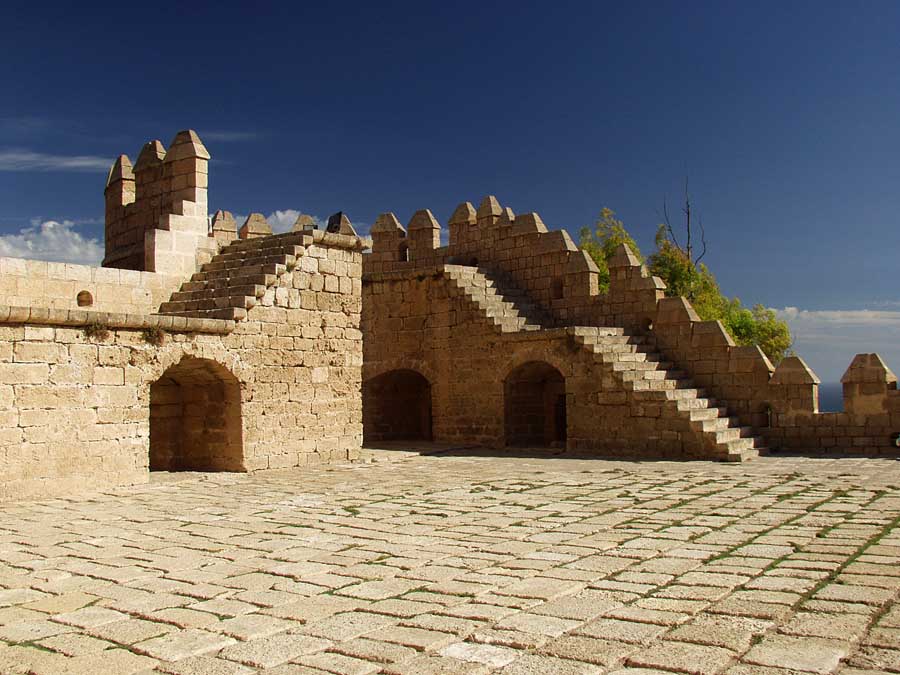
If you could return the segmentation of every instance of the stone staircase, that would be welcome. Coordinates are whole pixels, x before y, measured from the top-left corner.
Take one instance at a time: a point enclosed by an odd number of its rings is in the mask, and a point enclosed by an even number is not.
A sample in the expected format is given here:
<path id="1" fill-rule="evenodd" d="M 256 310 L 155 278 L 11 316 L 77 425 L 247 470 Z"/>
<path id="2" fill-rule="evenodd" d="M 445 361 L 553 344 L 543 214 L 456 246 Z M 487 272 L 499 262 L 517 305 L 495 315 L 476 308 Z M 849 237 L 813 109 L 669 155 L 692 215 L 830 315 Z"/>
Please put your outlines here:
<path id="1" fill-rule="evenodd" d="M 737 418 L 729 416 L 726 408 L 710 397 L 704 389 L 697 388 L 684 371 L 678 370 L 657 351 L 652 336 L 630 335 L 620 328 L 579 327 L 575 329 L 575 340 L 591 351 L 596 361 L 608 364 L 627 388 L 634 393 L 635 398 L 660 403 L 676 417 L 687 421 L 692 429 L 702 434 L 705 441 L 726 461 L 745 461 L 757 456 L 765 449 L 763 441 L 755 436 L 752 427 L 741 426 Z"/>
<path id="2" fill-rule="evenodd" d="M 740 426 L 738 419 L 729 415 L 727 409 L 692 382 L 685 372 L 677 369 L 658 352 L 652 336 L 631 335 L 621 328 L 575 327 L 574 339 L 591 352 L 596 362 L 610 366 L 625 388 L 631 391 L 637 399 L 662 404 L 673 418 L 682 420 L 710 446 L 720 458 L 729 461 L 745 461 L 757 456 L 763 448 L 763 442 L 755 436 L 752 428 Z M 546 312 L 530 300 L 525 292 L 483 268 L 449 264 L 443 266 L 443 275 L 503 333 L 543 330 L 554 325 Z"/>
<path id="3" fill-rule="evenodd" d="M 311 235 L 302 231 L 251 239 L 237 240 L 225 247 L 186 282 L 159 309 L 160 314 L 206 318 L 241 320 L 246 318 L 247 310 L 253 307 L 272 285 L 285 273 L 291 271 L 305 253 L 305 247 L 312 243 Z"/>
<path id="4" fill-rule="evenodd" d="M 510 282 L 491 273 L 485 269 L 468 266 L 447 264 L 443 266 L 443 273 L 465 296 L 468 300 L 477 306 L 501 332 L 537 331 L 549 326 L 553 323 L 543 310 L 530 300 L 526 292 L 516 287 Z"/>

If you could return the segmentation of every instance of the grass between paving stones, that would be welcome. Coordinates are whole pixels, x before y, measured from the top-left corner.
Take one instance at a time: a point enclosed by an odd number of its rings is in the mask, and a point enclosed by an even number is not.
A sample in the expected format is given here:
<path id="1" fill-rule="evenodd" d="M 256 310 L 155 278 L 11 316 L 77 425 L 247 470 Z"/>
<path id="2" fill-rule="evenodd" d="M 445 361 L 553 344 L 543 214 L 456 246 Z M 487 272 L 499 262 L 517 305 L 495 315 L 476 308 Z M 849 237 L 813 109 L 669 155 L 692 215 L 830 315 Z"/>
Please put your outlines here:
<path id="1" fill-rule="evenodd" d="M 720 488 L 688 498 L 658 494 L 664 487 L 687 481 L 685 475 L 673 480 L 656 483 L 654 477 L 647 477 L 646 482 L 650 485 L 629 489 L 616 488 L 614 484 L 617 476 L 610 476 L 602 488 L 598 489 L 590 501 L 582 495 L 567 494 L 551 501 L 557 502 L 578 500 L 585 502 L 584 508 L 578 510 L 590 512 L 586 515 L 570 516 L 557 511 L 548 512 L 535 519 L 546 530 L 564 527 L 567 523 L 554 522 L 550 519 L 563 517 L 570 518 L 569 523 L 574 523 L 608 514 L 631 509 L 638 511 L 634 517 L 602 528 L 606 532 L 627 531 L 632 524 L 645 524 L 652 520 L 652 530 L 636 532 L 634 527 L 627 537 L 615 545 L 619 547 L 629 541 L 652 535 L 656 532 L 661 532 L 668 528 L 679 526 L 703 514 L 698 512 L 686 513 L 684 517 L 662 523 L 653 520 L 655 515 L 679 509 L 696 502 L 715 496 L 719 493 L 746 487 L 752 480 L 737 481 L 733 484 L 724 484 L 722 478 L 710 478 L 697 484 L 714 484 Z M 515 490 L 503 490 L 492 486 L 478 492 L 481 501 L 501 504 L 524 511 L 532 511 L 552 502 L 543 502 L 538 505 L 517 503 L 513 496 L 539 489 L 552 489 L 558 487 L 576 490 L 583 484 L 576 485 L 549 481 L 543 484 L 531 483 L 524 489 L 519 481 Z M 812 482 L 804 487 L 790 486 L 790 482 L 802 474 L 796 474 L 792 476 L 768 476 L 756 478 L 767 483 L 763 486 L 739 496 L 736 500 L 744 500 L 771 491 L 789 488 L 791 493 L 783 495 L 773 496 L 772 504 L 783 504 L 814 490 L 824 490 L 820 483 Z M 813 512 L 823 504 L 846 496 L 847 491 L 830 491 L 828 496 L 809 505 L 800 513 L 758 532 L 745 533 L 752 536 L 741 543 L 730 546 L 727 550 L 706 559 L 706 564 L 728 557 L 737 549 L 749 545 L 772 532 L 784 527 Z M 859 549 L 838 568 L 828 575 L 833 582 L 844 569 L 890 533 L 900 520 L 898 516 L 862 544 Z M 705 532 L 699 532 L 681 541 L 686 544 L 711 532 L 726 530 L 733 527 L 742 517 L 723 508 L 721 515 L 730 521 L 718 527 L 707 527 Z M 632 502 L 626 505 L 612 505 L 590 513 L 591 509 L 599 499 L 611 500 L 618 499 L 626 499 Z M 367 502 L 361 505 L 339 506 L 324 507 L 332 511 L 330 515 L 342 515 L 338 511 L 354 509 L 358 512 L 375 502 Z M 658 509 L 653 513 L 641 510 L 644 504 L 661 501 L 675 498 L 673 503 Z M 796 545 L 794 553 L 786 555 L 774 560 L 753 578 L 757 578 L 796 553 Z M 440 506 L 457 514 L 470 514 L 479 511 L 478 504 L 469 509 L 454 510 L 448 503 Z M 406 595 L 428 589 L 429 584 L 425 584 L 388 599 L 402 599 Z M 408 495 L 393 495 L 378 501 L 402 504 Z M 600 550 L 594 550 L 560 566 L 565 567 L 583 558 L 605 554 Z M 847 515 L 840 514 L 841 521 L 827 526 L 824 531 L 829 532 L 847 523 Z M 337 589 L 330 589 L 322 595 L 335 595 L 337 591 L 364 583 L 365 579 L 360 580 Z M 358 543 L 347 546 L 340 550 L 365 549 L 367 542 L 357 539 Z M 322 510 L 308 509 L 301 507 L 301 511 L 307 514 L 309 518 L 318 518 Z M 285 527 L 300 527 L 308 529 L 320 529 L 313 525 L 299 525 L 295 522 L 279 523 Z M 658 587 L 645 597 L 651 597 L 662 589 L 677 582 L 678 575 L 673 580 L 662 586 Z M 882 490 L 869 499 L 861 508 L 865 508 L 887 492 Z M 804 596 L 811 597 L 827 583 L 827 578 Z M 510 525 L 494 527 L 489 534 L 503 533 Z M 615 573 L 598 575 L 599 578 L 610 578 L 627 571 L 627 568 Z M 473 593 L 454 593 L 453 596 L 473 598 L 477 596 Z M 532 520 L 520 520 L 515 523 L 518 527 L 536 522 Z M 436 533 L 445 530 L 451 531 L 459 524 L 447 523 L 451 527 L 436 529 Z M 755 506 L 750 515 L 763 511 L 766 506 Z M 505 560 L 501 559 L 489 565 L 486 569 L 497 565 L 502 566 Z M 394 556 L 384 556 L 378 559 L 380 564 L 388 566 L 384 561 Z M 515 540 L 527 541 L 531 534 L 526 533 Z M 621 479 L 634 481 L 634 476 L 622 474 Z M 410 507 L 409 515 L 424 515 Z M 634 566 L 648 559 L 635 558 Z M 535 549 L 551 548 L 557 544 L 549 544 Z M 764 634 L 753 637 L 756 642 L 763 639 Z M 573 532 L 572 539 L 578 539 L 581 535 Z M 890 607 L 888 602 L 878 617 Z M 714 514 L 717 509 L 711 509 L 709 514 Z M 231 617 L 216 616 L 221 620 Z M 277 561 L 277 555 L 269 556 Z M 90 604 L 98 602 L 103 598 L 99 598 Z M 478 546 L 472 552 L 481 550 Z M 420 503 L 427 500 L 416 500 Z M 390 522 L 389 518 L 383 522 Z M 35 648 L 42 648 L 39 644 Z"/>
<path id="2" fill-rule="evenodd" d="M 830 583 L 834 583 L 837 576 L 851 564 L 864 554 L 866 550 L 876 545 L 886 536 L 900 525 L 900 514 L 883 527 L 881 531 L 871 537 L 860 545 L 854 554 L 849 557 L 812 588 L 801 596 L 791 607 L 793 616 L 802 604 L 814 596 Z M 873 616 L 867 624 L 865 630 L 866 634 L 880 617 L 890 610 L 892 603 L 887 601 Z M 771 630 L 754 636 L 751 647 L 760 643 L 766 636 L 778 631 L 779 626 L 774 626 Z M 887 493 L 880 489 L 876 494 L 862 506 L 863 509 L 872 504 Z M 829 531 L 834 529 L 839 524 L 828 527 Z M 847 661 L 851 655 L 849 654 L 842 661 Z M 784 556 L 781 560 L 789 558 L 791 556 Z M 766 569 L 771 569 L 775 565 L 771 565 Z M 754 578 L 761 576 L 764 572 Z M 846 493 L 848 491 L 838 491 Z"/>
<path id="3" fill-rule="evenodd" d="M 808 509 L 803 512 L 756 533 L 751 538 L 731 547 L 699 564 L 708 564 L 717 560 L 729 557 L 738 549 L 751 544 L 758 539 L 807 515 Z M 677 509 L 716 494 L 722 490 L 714 490 L 685 499 L 680 499 L 665 509 L 665 511 Z M 769 491 L 785 486 L 801 475 L 787 476 L 788 482 L 770 483 L 748 493 L 744 499 L 754 497 Z M 819 487 L 814 483 L 796 488 L 786 494 L 784 499 L 776 499 L 774 503 L 783 502 L 803 495 Z M 640 595 L 622 604 L 626 606 L 637 602 L 641 598 L 654 596 L 663 589 L 678 583 L 679 576 L 675 576 L 671 581 L 654 589 L 652 593 L 645 595 Z M 648 514 L 639 514 L 632 518 L 618 523 L 610 529 L 614 531 L 630 524 L 645 521 Z M 696 513 L 690 513 L 679 519 L 666 523 L 664 529 L 680 526 L 696 516 Z M 621 491 L 615 498 L 638 496 L 647 496 L 647 491 L 643 489 Z M 835 491 L 810 506 L 816 508 L 836 498 L 841 491 Z M 713 531 L 720 531 L 732 526 L 736 518 L 732 515 L 728 515 L 732 522 L 717 528 L 709 528 Z M 726 489 L 732 489 L 744 487 L 750 484 L 752 480 L 744 480 Z M 682 478 L 653 486 L 655 490 L 677 483 Z M 613 579 L 626 572 L 631 566 L 625 569 L 602 577 Z M 598 514 L 593 514 L 588 518 L 592 518 L 605 514 L 619 511 L 619 508 L 611 508 Z M 785 555 L 772 562 L 761 574 L 789 556 Z M 709 533 L 701 532 L 683 541 L 687 543 Z M 652 494 L 644 502 L 656 501 L 662 497 L 657 494 Z M 703 484 L 719 484 L 718 479 L 709 479 Z M 640 501 L 628 508 L 639 508 Z M 595 551 L 578 559 L 596 555 Z M 643 533 L 634 538 L 645 537 L 647 533 Z M 634 564 L 639 564 L 645 560 L 636 560 Z M 571 561 L 564 566 L 571 566 L 575 561 Z M 757 641 L 763 639 L 761 634 Z M 772 477 L 774 481 L 780 477 Z"/>
<path id="4" fill-rule="evenodd" d="M 57 654 L 59 653 L 33 640 L 29 640 L 18 642 L 12 642 L 4 640 L 0 640 L 0 643 L 13 647 L 20 647 L 36 649 L 36 650 L 49 653 Z"/>
<path id="5" fill-rule="evenodd" d="M 900 525 L 900 514 L 893 519 L 877 534 L 872 536 L 858 548 L 856 552 L 849 557 L 835 569 L 830 572 L 826 578 L 821 581 L 807 594 L 810 598 L 830 583 L 842 583 L 836 579 L 846 568 L 864 554 L 867 549 L 878 544 L 887 535 Z M 876 499 L 872 499 L 867 505 L 871 504 Z"/>
<path id="6" fill-rule="evenodd" d="M 845 568 L 864 554 L 867 549 L 875 545 L 900 524 L 900 516 L 897 516 L 880 531 L 861 544 L 857 551 L 800 598 L 792 606 L 792 617 L 800 605 L 813 596 L 829 583 L 833 581 Z M 846 496 L 848 490 L 836 490 L 829 496 L 810 505 L 801 513 L 758 533 L 750 539 L 706 560 L 704 564 L 729 557 L 734 551 L 748 545 L 774 531 L 790 524 L 826 504 Z M 775 559 L 750 579 L 734 588 L 731 593 L 743 589 L 752 581 L 762 576 L 796 554 L 799 550 L 795 548 L 793 552 Z M 763 641 L 766 637 L 779 629 L 777 625 L 768 631 L 753 635 L 747 650 L 736 655 L 736 662 L 753 647 Z M 651 593 L 637 597 L 623 604 L 630 605 L 645 597 L 654 597 L 662 590 L 670 586 L 679 584 L 677 576 L 669 582 L 655 588 Z M 861 507 L 862 511 L 887 493 L 883 490 L 877 490 Z M 797 497 L 820 487 L 816 485 L 809 485 L 788 495 L 788 499 Z M 867 626 L 867 631 L 890 607 L 891 603 L 886 603 Z M 753 496 L 763 493 L 773 487 L 769 486 L 753 492 Z M 844 523 L 837 523 L 828 527 L 829 532 Z M 614 574 L 613 578 L 627 571 L 627 569 Z M 788 500 L 779 498 L 777 504 Z M 729 526 L 724 526 L 716 530 L 724 529 Z M 667 634 L 675 630 L 674 626 Z"/>

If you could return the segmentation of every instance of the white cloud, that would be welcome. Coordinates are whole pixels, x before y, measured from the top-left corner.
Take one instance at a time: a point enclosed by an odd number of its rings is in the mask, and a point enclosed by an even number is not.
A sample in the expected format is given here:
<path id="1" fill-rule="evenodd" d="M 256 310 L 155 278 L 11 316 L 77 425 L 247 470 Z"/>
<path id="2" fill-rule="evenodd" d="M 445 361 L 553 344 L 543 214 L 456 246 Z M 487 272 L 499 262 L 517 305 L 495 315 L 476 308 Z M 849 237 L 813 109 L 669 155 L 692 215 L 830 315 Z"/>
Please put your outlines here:
<path id="1" fill-rule="evenodd" d="M 274 233 L 281 233 L 290 231 L 297 218 L 305 212 L 295 209 L 286 209 L 272 211 L 266 218 Z M 324 229 L 328 219 L 323 219 L 319 216 L 311 215 L 318 228 Z M 239 228 L 244 223 L 248 216 L 240 214 L 234 214 L 235 221 Z"/>
<path id="2" fill-rule="evenodd" d="M 290 231 L 293 225 L 302 212 L 295 209 L 287 209 L 283 210 L 277 210 L 271 213 L 267 216 L 267 220 L 271 226 L 274 232 L 286 232 Z M 323 227 L 325 222 L 316 216 L 312 216 L 318 227 Z"/>
<path id="3" fill-rule="evenodd" d="M 104 255 L 103 244 L 97 238 L 87 238 L 74 229 L 75 223 L 69 220 L 58 221 L 48 220 L 21 229 L 17 234 L 0 235 L 0 256 L 24 258 L 89 265 L 99 265 Z"/>
<path id="4" fill-rule="evenodd" d="M 825 383 L 838 381 L 856 353 L 878 352 L 890 366 L 900 368 L 900 311 L 859 309 L 855 310 L 804 310 L 794 307 L 786 307 L 776 312 L 788 322 L 795 338 L 794 348 L 798 355 L 804 358 Z"/>
<path id="5" fill-rule="evenodd" d="M 274 233 L 281 233 L 290 231 L 298 217 L 305 212 L 295 209 L 286 209 L 272 211 L 266 218 Z M 371 224 L 364 222 L 351 222 L 359 237 L 368 240 L 370 234 Z M 324 230 L 327 223 L 327 218 L 311 215 L 317 227 Z M 239 229 L 247 219 L 247 215 L 234 213 L 234 217 Z M 367 246 L 371 246 L 370 239 Z"/>
<path id="6" fill-rule="evenodd" d="M 780 310 L 776 310 L 782 318 L 793 321 L 817 322 L 826 325 L 858 325 L 862 324 L 871 325 L 900 326 L 900 311 L 884 310 L 803 310 L 796 307 L 786 307 Z"/>
<path id="7" fill-rule="evenodd" d="M 110 158 L 86 155 L 78 156 L 68 156 L 43 153 L 22 149 L 0 150 L 0 171 L 14 172 L 35 171 L 83 171 L 94 172 L 107 171 L 113 162 Z"/>

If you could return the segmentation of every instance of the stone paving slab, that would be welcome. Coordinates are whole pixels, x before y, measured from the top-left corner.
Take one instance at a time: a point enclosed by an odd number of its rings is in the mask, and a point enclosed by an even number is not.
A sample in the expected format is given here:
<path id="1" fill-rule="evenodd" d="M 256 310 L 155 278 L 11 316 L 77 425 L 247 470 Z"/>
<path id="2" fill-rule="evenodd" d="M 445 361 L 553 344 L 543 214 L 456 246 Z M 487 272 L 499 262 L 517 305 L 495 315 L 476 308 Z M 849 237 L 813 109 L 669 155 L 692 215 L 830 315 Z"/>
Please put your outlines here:
<path id="1" fill-rule="evenodd" d="M 251 474 L 159 474 L 147 485 L 70 499 L 3 505 L 0 521 L 0 675 L 44 673 L 229 675 L 496 673 L 761 675 L 900 673 L 900 462 L 886 459 L 769 457 L 745 464 L 610 461 L 544 453 L 506 455 L 431 446 L 369 451 L 363 463 Z"/>

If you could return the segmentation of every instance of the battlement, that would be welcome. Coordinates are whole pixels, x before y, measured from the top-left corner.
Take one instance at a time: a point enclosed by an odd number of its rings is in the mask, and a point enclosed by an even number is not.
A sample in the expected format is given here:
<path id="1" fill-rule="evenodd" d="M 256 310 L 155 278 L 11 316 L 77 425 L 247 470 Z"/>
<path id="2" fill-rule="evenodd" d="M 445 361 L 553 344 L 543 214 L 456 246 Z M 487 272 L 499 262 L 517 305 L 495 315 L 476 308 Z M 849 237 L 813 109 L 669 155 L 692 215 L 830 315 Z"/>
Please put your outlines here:
<path id="1" fill-rule="evenodd" d="M 166 150 L 159 140 L 150 141 L 143 146 L 134 165 L 126 154 L 117 158 L 109 171 L 105 192 L 105 255 L 102 266 L 189 276 L 199 264 L 207 260 L 216 252 L 215 238 L 210 239 L 207 213 L 208 163 L 210 155 L 195 131 L 187 130 L 178 132 Z"/>
<path id="2" fill-rule="evenodd" d="M 449 218 L 449 242 L 447 246 L 440 245 L 442 227 L 429 209 L 417 210 L 405 229 L 392 212 L 380 215 L 371 229 L 372 254 L 365 259 L 364 274 L 421 269 L 441 264 L 457 264 L 486 267 L 509 278 L 522 289 L 559 325 L 607 326 L 615 325 L 642 331 L 652 321 L 658 300 L 662 298 L 665 287 L 661 280 L 651 275 L 624 246 L 610 262 L 611 280 L 609 293 L 599 291 L 599 271 L 590 256 L 579 248 L 566 230 L 550 230 L 537 213 L 515 214 L 511 208 L 501 206 L 495 196 L 485 196 L 476 210 L 471 202 L 462 202 Z"/>
<path id="3" fill-rule="evenodd" d="M 471 202 L 462 202 L 450 215 L 448 245 L 440 246 L 442 226 L 429 209 L 418 210 L 404 228 L 392 212 L 380 215 L 372 228 L 372 254 L 364 258 L 363 274 L 370 290 L 364 293 L 364 325 L 376 326 L 366 358 L 377 359 L 384 353 L 396 353 L 408 338 L 410 352 L 418 355 L 429 338 L 415 332 L 436 321 L 434 361 L 445 359 L 447 322 L 466 315 L 468 305 L 450 310 L 443 306 L 444 291 L 412 290 L 398 280 L 405 279 L 415 286 L 439 271 L 444 277 L 469 279 L 468 295 L 509 343 L 515 334 L 528 334 L 530 339 L 551 339 L 553 330 L 561 327 L 582 332 L 621 330 L 648 340 L 686 384 L 673 377 L 670 385 L 704 393 L 735 426 L 758 431 L 772 449 L 865 451 L 876 453 L 896 453 L 895 439 L 900 430 L 900 396 L 895 377 L 876 354 L 857 355 L 844 377 L 844 413 L 819 413 L 817 377 L 799 357 L 787 357 L 776 368 L 758 346 L 737 346 L 720 322 L 702 320 L 685 297 L 665 297 L 665 283 L 650 274 L 626 244 L 621 245 L 609 261 L 610 282 L 607 292 L 600 292 L 598 267 L 564 230 L 550 230 L 537 213 L 516 214 L 489 195 L 475 208 Z M 596 445 L 609 429 L 604 427 L 578 442 Z M 522 309 L 532 304 L 531 314 L 543 316 L 539 325 L 524 319 Z M 649 439 L 658 449 L 669 431 Z M 464 413 L 457 413 L 466 419 L 463 429 L 475 424 Z M 617 408 L 616 416 L 635 413 Z M 616 366 L 623 372 L 632 367 L 627 363 Z M 433 294 L 423 304 L 421 293 Z M 470 382 L 474 375 L 467 372 L 463 381 Z M 408 313 L 410 317 L 400 321 L 395 317 Z M 457 293 L 452 282 L 447 293 Z"/>

